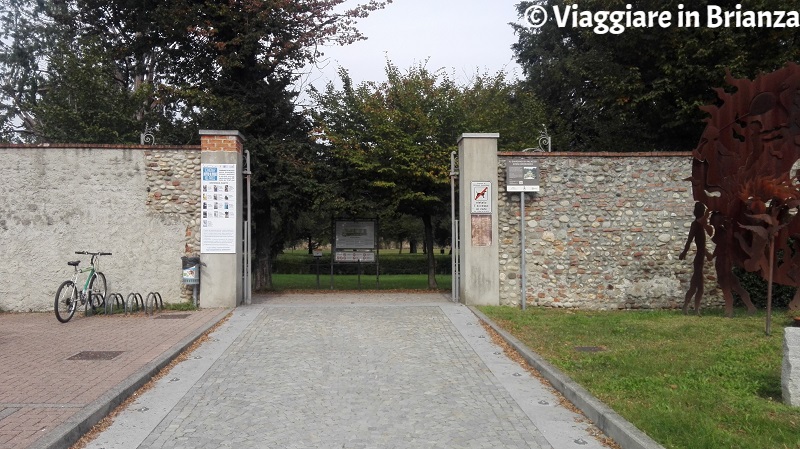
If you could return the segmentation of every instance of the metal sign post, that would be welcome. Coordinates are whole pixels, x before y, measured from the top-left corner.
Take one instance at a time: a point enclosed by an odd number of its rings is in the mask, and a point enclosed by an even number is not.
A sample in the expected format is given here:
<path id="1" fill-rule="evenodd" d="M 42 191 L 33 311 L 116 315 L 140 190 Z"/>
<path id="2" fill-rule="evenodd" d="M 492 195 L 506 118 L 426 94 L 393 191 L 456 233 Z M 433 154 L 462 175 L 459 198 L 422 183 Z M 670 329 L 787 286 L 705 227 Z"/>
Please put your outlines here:
<path id="1" fill-rule="evenodd" d="M 316 288 L 319 289 L 320 287 L 320 262 L 322 255 L 322 251 L 320 250 L 313 250 L 313 256 L 315 260 L 316 270 Z"/>
<path id="2" fill-rule="evenodd" d="M 453 151 L 451 153 L 450 179 L 451 195 L 451 252 L 451 301 L 459 302 L 459 264 L 458 220 L 456 214 L 456 204 L 458 200 L 456 197 L 456 183 L 458 179 L 458 173 L 456 169 L 457 152 Z"/>
<path id="3" fill-rule="evenodd" d="M 527 298 L 526 291 L 526 260 L 525 229 L 526 225 L 525 214 L 525 192 L 539 192 L 540 188 L 539 183 L 540 177 L 538 161 L 527 160 L 509 160 L 507 164 L 506 190 L 509 192 L 520 192 L 520 233 L 521 255 L 520 263 L 521 279 L 521 306 L 522 310 L 526 309 Z"/>
<path id="4" fill-rule="evenodd" d="M 525 192 L 520 192 L 520 206 L 521 210 L 520 221 L 520 231 L 521 253 L 521 307 L 523 311 L 526 310 L 526 304 L 527 300 L 526 293 L 526 262 L 525 239 L 525 228 L 526 224 L 525 219 Z"/>
<path id="5" fill-rule="evenodd" d="M 251 191 L 251 178 L 252 172 L 250 168 L 250 154 L 248 150 L 245 150 L 245 168 L 243 172 L 246 181 L 247 215 L 247 219 L 244 226 L 244 249 L 243 253 L 244 257 L 243 282 L 243 301 L 246 306 L 252 304 L 252 265 L 252 240 L 251 242 L 252 235 L 251 231 L 252 227 L 252 214 Z"/>

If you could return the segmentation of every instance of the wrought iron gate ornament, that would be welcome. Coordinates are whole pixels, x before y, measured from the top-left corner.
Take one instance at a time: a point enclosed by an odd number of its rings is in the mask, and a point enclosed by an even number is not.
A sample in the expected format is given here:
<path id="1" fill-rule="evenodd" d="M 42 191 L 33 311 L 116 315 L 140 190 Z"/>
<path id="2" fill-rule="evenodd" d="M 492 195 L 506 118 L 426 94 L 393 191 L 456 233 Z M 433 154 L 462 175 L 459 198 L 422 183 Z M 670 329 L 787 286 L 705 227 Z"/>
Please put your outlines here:
<path id="1" fill-rule="evenodd" d="M 155 127 L 151 127 L 146 124 L 144 132 L 140 134 L 140 145 L 155 145 L 155 138 L 154 134 L 155 130 Z"/>
<path id="2" fill-rule="evenodd" d="M 784 68 L 758 77 L 753 81 L 726 76 L 726 82 L 735 89 L 730 92 L 715 88 L 721 104 L 700 107 L 710 114 L 699 144 L 693 151 L 691 182 L 696 218 L 690 229 L 686 249 L 694 239 L 698 249 L 693 275 L 684 305 L 685 312 L 693 294 L 698 314 L 703 280 L 703 264 L 696 261 L 704 252 L 705 235 L 697 237 L 704 232 L 712 236 L 715 248 L 709 259 L 715 259 L 717 279 L 724 296 L 726 316 L 733 316 L 733 291 L 739 294 L 751 314 L 756 309 L 732 272 L 733 267 L 741 267 L 766 279 L 769 283 L 768 310 L 770 306 L 772 282 L 794 286 L 800 285 L 800 220 L 796 220 L 800 199 L 800 170 L 795 165 L 800 157 L 800 66 L 790 62 Z M 800 309 L 800 288 L 789 305 L 792 310 Z"/>
<path id="3" fill-rule="evenodd" d="M 542 130 L 538 139 L 538 146 L 536 147 L 526 148 L 520 151 L 525 152 L 551 152 L 551 137 L 547 131 L 546 125 L 542 124 Z"/>

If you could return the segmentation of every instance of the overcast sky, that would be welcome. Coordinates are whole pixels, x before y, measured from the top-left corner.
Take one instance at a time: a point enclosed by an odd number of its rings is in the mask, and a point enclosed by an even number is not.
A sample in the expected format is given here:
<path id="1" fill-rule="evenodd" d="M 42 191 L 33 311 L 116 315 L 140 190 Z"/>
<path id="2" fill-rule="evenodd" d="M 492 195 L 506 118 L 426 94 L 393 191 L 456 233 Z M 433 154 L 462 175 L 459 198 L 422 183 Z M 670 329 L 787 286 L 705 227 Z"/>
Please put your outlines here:
<path id="1" fill-rule="evenodd" d="M 368 39 L 345 47 L 328 47 L 324 49 L 325 57 L 314 67 L 309 67 L 305 84 L 312 84 L 321 90 L 329 80 L 339 85 L 337 73 L 338 65 L 348 69 L 354 83 L 385 80 L 384 70 L 387 58 L 403 71 L 416 64 L 427 61 L 426 67 L 432 71 L 443 69 L 460 83 L 467 83 L 476 72 L 493 74 L 502 70 L 515 78 L 521 76 L 521 70 L 514 60 L 510 46 L 518 40 L 509 22 L 518 23 L 515 6 L 518 0 L 394 0 L 392 4 L 359 21 L 359 28 Z M 347 5 L 360 2 L 348 0 Z"/>

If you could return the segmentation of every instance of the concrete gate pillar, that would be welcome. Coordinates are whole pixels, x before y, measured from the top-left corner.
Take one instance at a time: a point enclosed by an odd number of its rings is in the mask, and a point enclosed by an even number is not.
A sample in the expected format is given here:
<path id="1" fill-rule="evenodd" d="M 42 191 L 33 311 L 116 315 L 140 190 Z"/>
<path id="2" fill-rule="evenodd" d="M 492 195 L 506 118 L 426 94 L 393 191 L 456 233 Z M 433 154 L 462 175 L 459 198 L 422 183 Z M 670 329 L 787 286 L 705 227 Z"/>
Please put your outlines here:
<path id="1" fill-rule="evenodd" d="M 461 261 L 461 279 L 459 289 L 460 301 L 467 305 L 499 305 L 499 286 L 498 197 L 498 180 L 497 133 L 462 134 L 458 142 L 459 150 L 459 207 L 460 215 L 459 224 L 461 239 L 460 257 Z"/>
<path id="2" fill-rule="evenodd" d="M 238 305 L 242 296 L 242 281 L 243 268 L 242 249 L 243 227 L 243 197 L 246 193 L 243 188 L 242 161 L 244 137 L 237 131 L 223 130 L 201 130 L 201 216 L 200 220 L 201 238 L 201 262 L 206 265 L 201 267 L 199 305 L 204 308 L 232 308 Z"/>

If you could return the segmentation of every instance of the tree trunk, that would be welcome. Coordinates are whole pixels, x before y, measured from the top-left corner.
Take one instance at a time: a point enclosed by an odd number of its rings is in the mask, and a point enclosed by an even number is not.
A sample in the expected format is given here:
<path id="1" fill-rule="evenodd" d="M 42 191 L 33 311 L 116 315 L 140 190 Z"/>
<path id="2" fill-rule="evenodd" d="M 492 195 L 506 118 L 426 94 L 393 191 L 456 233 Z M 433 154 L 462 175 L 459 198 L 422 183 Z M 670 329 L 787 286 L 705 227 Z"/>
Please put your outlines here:
<path id="1" fill-rule="evenodd" d="M 256 213 L 254 217 L 255 223 L 255 239 L 256 245 L 254 271 L 253 277 L 255 282 L 254 287 L 254 291 L 263 291 L 273 288 L 272 280 L 271 247 L 271 219 L 269 211 L 271 207 L 266 207 L 267 213 Z"/>
<path id="2" fill-rule="evenodd" d="M 412 254 L 416 254 L 417 252 L 417 240 L 412 238 L 412 239 L 409 240 L 409 253 Z"/>
<path id="3" fill-rule="evenodd" d="M 313 249 L 314 249 L 312 237 L 313 236 L 309 235 L 307 240 L 308 254 L 309 255 L 313 255 Z"/>
<path id="4" fill-rule="evenodd" d="M 424 243 L 426 251 L 428 270 L 428 289 L 437 289 L 438 287 L 435 277 L 435 257 L 433 249 L 433 245 L 434 241 L 433 236 L 433 227 L 432 220 L 430 215 L 423 215 L 422 218 L 424 226 L 424 235 L 425 233 Z"/>

